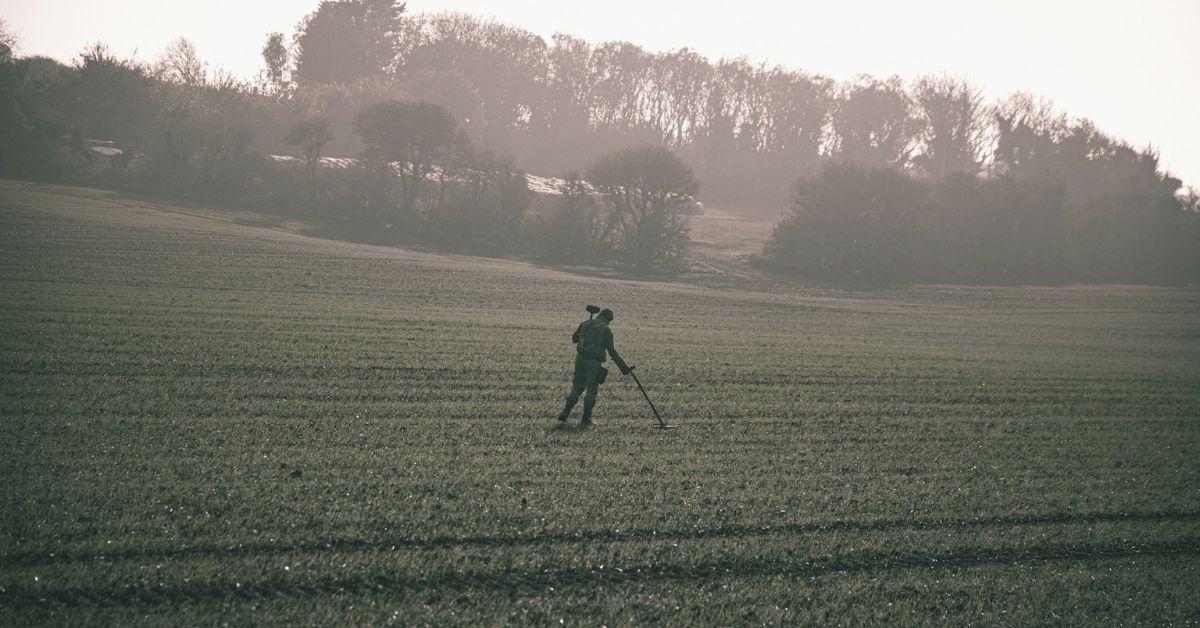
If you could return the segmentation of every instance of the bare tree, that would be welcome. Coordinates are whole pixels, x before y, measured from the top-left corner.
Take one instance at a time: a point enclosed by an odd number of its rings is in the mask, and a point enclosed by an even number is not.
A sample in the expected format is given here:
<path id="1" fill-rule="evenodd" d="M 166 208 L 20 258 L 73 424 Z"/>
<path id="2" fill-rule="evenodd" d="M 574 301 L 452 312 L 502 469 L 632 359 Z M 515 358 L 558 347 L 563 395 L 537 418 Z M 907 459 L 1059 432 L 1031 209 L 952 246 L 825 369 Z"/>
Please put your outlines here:
<path id="1" fill-rule="evenodd" d="M 706 114 L 709 124 L 708 132 L 718 153 L 728 153 L 734 150 L 753 151 L 761 148 L 764 122 L 764 93 L 760 79 L 765 71 L 763 67 L 751 65 L 745 57 L 731 60 L 722 60 L 715 65 L 713 77 L 714 86 L 709 95 Z"/>
<path id="2" fill-rule="evenodd" d="M 625 42 L 608 42 L 595 47 L 592 56 L 590 83 L 593 91 L 593 124 L 614 129 L 628 129 L 637 127 L 642 121 L 642 103 L 646 88 L 651 55 L 638 46 Z"/>
<path id="3" fill-rule="evenodd" d="M 899 77 L 892 77 L 885 81 L 864 75 L 854 82 L 843 87 L 835 109 L 833 128 L 836 146 L 834 154 L 843 160 L 858 163 L 868 167 L 904 168 L 912 155 L 918 123 L 911 113 L 911 101 L 903 89 Z"/>
<path id="4" fill-rule="evenodd" d="M 786 151 L 801 163 L 812 163 L 818 159 L 825 126 L 833 103 L 833 82 L 829 79 L 775 67 L 764 76 L 765 106 L 764 149 L 771 151 Z"/>
<path id="5" fill-rule="evenodd" d="M 545 82 L 547 87 L 547 105 L 550 109 L 552 123 L 560 133 L 582 133 L 588 129 L 591 105 L 591 93 L 589 77 L 592 47 L 587 41 L 557 32 L 552 38 L 553 44 L 547 51 L 547 74 Z"/>
<path id="6" fill-rule="evenodd" d="M 156 75 L 165 80 L 189 86 L 203 85 L 206 81 L 207 75 L 206 65 L 200 58 L 194 45 L 186 37 L 180 37 L 170 44 L 160 56 L 155 66 Z"/>
<path id="7" fill-rule="evenodd" d="M 473 117 L 473 124 L 490 143 L 509 145 L 515 133 L 544 130 L 550 118 L 546 110 L 545 78 L 548 64 L 547 47 L 544 40 L 532 32 L 463 14 L 445 13 L 422 17 L 419 32 L 421 44 L 405 55 L 404 70 L 409 76 L 434 74 L 446 77 L 456 76 L 474 89 L 472 98 L 483 120 Z"/>
<path id="8" fill-rule="evenodd" d="M 912 87 L 912 96 L 923 128 L 920 136 L 921 152 L 914 160 L 930 178 L 938 180 L 953 172 L 978 173 L 982 158 L 987 129 L 986 112 L 980 90 L 965 80 L 942 75 L 921 77 Z"/>

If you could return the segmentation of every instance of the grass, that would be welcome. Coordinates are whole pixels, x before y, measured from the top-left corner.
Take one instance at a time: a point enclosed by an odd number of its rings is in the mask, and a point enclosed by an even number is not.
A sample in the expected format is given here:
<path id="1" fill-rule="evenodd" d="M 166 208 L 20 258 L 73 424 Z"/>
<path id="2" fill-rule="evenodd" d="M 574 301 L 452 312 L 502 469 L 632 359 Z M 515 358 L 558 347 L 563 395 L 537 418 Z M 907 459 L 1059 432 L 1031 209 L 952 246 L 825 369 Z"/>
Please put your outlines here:
<path id="1" fill-rule="evenodd" d="M 785 286 L 759 290 L 587 277 L 511 262 L 328 241 L 299 235 L 304 227 L 235 213 L 163 206 L 95 191 L 0 181 L 0 507 L 0 624 L 177 623 L 708 623 L 1186 623 L 1200 616 L 1200 290 L 1130 287 L 1002 288 L 923 287 L 852 291 Z M 572 356 L 569 336 L 589 301 L 615 308 L 617 342 L 676 431 L 659 431 L 632 382 L 613 373 L 590 431 L 556 427 L 553 418 L 567 389 Z"/>

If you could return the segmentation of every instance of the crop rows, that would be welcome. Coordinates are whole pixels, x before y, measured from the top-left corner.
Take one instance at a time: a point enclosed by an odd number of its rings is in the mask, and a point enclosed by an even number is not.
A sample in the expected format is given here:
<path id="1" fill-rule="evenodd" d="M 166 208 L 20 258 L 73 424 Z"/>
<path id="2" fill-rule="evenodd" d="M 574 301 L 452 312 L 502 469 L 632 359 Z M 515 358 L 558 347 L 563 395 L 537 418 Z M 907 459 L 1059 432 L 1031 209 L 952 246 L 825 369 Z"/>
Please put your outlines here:
<path id="1" fill-rule="evenodd" d="M 1200 292 L 1190 288 L 1091 287 L 981 288 L 942 286 L 848 290 L 783 285 L 760 291 L 580 276 L 515 262 L 360 246 L 252 226 L 239 214 L 157 204 L 104 193 L 0 182 L 0 436 L 1 502 L 0 623 L 173 621 L 348 622 L 672 622 L 1169 621 L 1198 616 L 1196 556 L 1200 551 Z M 615 309 L 617 342 L 677 431 L 657 431 L 636 387 L 613 372 L 591 431 L 554 424 L 571 366 L 570 333 L 590 301 Z"/>

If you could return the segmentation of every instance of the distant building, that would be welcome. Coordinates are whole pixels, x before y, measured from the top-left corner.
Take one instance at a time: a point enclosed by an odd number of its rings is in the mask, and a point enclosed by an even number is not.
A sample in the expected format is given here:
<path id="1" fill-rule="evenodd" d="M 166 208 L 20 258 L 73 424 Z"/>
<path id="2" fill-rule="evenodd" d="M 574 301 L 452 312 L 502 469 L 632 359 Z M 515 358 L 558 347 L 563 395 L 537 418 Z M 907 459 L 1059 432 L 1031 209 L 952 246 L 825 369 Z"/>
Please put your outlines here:
<path id="1" fill-rule="evenodd" d="M 561 178 L 547 177 L 525 173 L 526 183 L 529 190 L 535 196 L 535 202 L 531 205 L 531 209 L 536 212 L 544 208 L 536 200 L 548 200 L 553 197 L 561 196 L 561 189 L 567 180 Z M 319 161 L 320 167 L 334 169 L 347 169 L 352 167 L 357 163 L 357 159 L 349 158 L 322 157 Z M 268 155 L 269 160 L 279 163 L 301 163 L 298 157 L 287 155 Z M 703 214 L 704 210 L 703 203 L 694 200 L 687 213 L 696 215 Z M 585 181 L 584 185 L 594 193 L 592 186 Z M 432 176 L 436 177 L 439 171 L 435 166 Z"/>

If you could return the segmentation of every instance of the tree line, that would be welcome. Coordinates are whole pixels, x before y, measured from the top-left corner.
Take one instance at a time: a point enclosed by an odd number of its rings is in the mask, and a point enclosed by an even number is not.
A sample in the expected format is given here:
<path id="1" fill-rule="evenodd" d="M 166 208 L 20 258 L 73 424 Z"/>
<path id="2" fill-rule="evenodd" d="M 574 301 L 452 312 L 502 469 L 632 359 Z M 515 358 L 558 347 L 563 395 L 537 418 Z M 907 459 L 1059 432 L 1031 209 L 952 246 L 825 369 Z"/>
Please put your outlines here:
<path id="1" fill-rule="evenodd" d="M 293 74 L 278 89 L 303 91 L 313 84 L 368 82 L 375 76 L 395 80 L 418 98 L 444 104 L 467 124 L 473 137 L 513 155 L 518 162 L 540 173 L 582 166 L 617 148 L 646 144 L 669 148 L 694 170 L 709 201 L 757 206 L 781 206 L 790 197 L 792 210 L 764 251 L 769 266 L 809 275 L 968 281 L 1176 281 L 1196 277 L 1200 240 L 1197 236 L 1195 196 L 1181 195 L 1182 182 L 1160 171 L 1156 154 L 1104 134 L 1087 120 L 1071 120 L 1044 101 L 1019 93 L 994 104 L 986 102 L 978 88 L 962 78 L 928 75 L 911 82 L 863 76 L 841 83 L 810 73 L 739 59 L 708 60 L 691 49 L 652 53 L 627 42 L 593 43 L 561 33 L 547 41 L 524 29 L 456 13 L 389 14 L 373 27 L 359 26 L 370 51 L 352 52 L 325 35 L 331 24 L 367 24 L 397 5 L 381 0 L 325 4 L 307 19 L 294 40 Z M 854 201 L 849 177 L 882 195 L 865 204 Z M 919 189 L 923 200 L 905 208 L 902 198 Z M 872 223 L 844 231 L 845 223 L 868 221 Z M 867 247 L 874 230 L 885 236 Z M 847 196 L 829 197 L 839 186 Z"/>
<path id="2" fill-rule="evenodd" d="M 558 191 L 561 201 L 534 198 L 513 158 L 491 148 L 489 140 L 476 134 L 470 119 L 413 92 L 404 82 L 361 68 L 378 66 L 388 45 L 373 37 L 391 37 L 390 29 L 373 30 L 372 24 L 395 24 L 404 7 L 387 2 L 327 2 L 305 20 L 302 37 L 330 34 L 328 51 L 294 56 L 281 34 L 270 35 L 262 48 L 264 69 L 253 83 L 210 70 L 190 41 L 180 37 L 150 63 L 120 58 L 102 44 L 90 45 L 69 65 L 45 57 L 17 57 L 6 43 L 0 72 L 0 176 L 78 182 L 278 211 L 307 213 L 331 221 L 333 232 L 377 243 L 422 243 L 485 254 L 534 256 L 557 263 L 625 265 L 640 271 L 679 267 L 687 238 L 682 213 L 691 209 L 697 185 L 688 167 L 663 147 L 617 150 L 597 157 L 588 169 L 589 184 L 576 174 Z M 352 83 L 293 82 L 296 73 L 345 72 L 348 67 L 363 72 Z M 99 137 L 121 152 L 116 156 L 94 152 Z M 348 63 L 345 50 L 370 60 L 369 64 Z M 646 178 L 645 172 L 662 172 L 666 179 Z"/>
<path id="3" fill-rule="evenodd" d="M 1087 121 L 1072 123 L 1035 100 L 1024 98 L 1012 100 L 996 113 L 998 132 L 987 176 L 971 170 L 950 170 L 940 176 L 918 177 L 899 169 L 831 161 L 818 172 L 799 178 L 793 185 L 790 211 L 776 227 L 764 253 L 766 266 L 809 277 L 891 280 L 1021 282 L 1185 282 L 1200 279 L 1200 199 L 1194 192 L 1180 193 L 1181 182 L 1160 172 L 1156 157 L 1103 134 Z"/>
<path id="4" fill-rule="evenodd" d="M 383 222 L 399 233 L 494 253 L 526 252 L 564 261 L 583 254 L 653 266 L 680 262 L 687 237 L 683 198 L 701 188 L 707 201 L 752 206 L 793 206 L 764 252 L 764 264 L 782 271 L 815 276 L 865 276 L 958 280 L 1169 280 L 1196 275 L 1195 199 L 1178 194 L 1182 182 L 1161 173 L 1153 151 L 1136 149 L 1023 94 L 987 104 L 976 87 L 955 77 L 927 76 L 910 83 L 864 76 L 846 82 L 742 59 L 709 60 L 689 49 L 655 53 L 625 42 L 594 43 L 559 33 L 548 41 L 523 29 L 458 13 L 410 14 L 393 0 L 325 0 L 298 25 L 294 38 L 272 33 L 262 47 L 264 69 L 252 83 L 212 74 L 186 39 L 176 43 L 152 64 L 118 59 L 100 45 L 90 47 L 69 67 L 44 58 L 8 58 L 0 72 L 0 130 L 11 139 L 0 150 L 0 171 L 15 176 L 79 173 L 95 166 L 77 157 L 86 138 L 110 139 L 127 150 L 113 178 L 184 194 Z M 634 174 L 611 159 L 643 164 L 671 183 L 673 193 L 638 195 L 636 209 L 620 193 L 622 184 L 596 185 L 609 173 Z M 559 203 L 530 211 L 536 200 L 517 190 L 518 166 L 543 174 L 584 173 L 564 185 Z M 359 158 L 354 168 L 317 168 L 324 155 Z M 296 168 L 267 163 L 263 154 L 295 153 Z M 422 152 L 404 144 L 417 135 L 433 143 Z M 854 197 L 863 188 L 878 189 L 878 197 Z"/>

